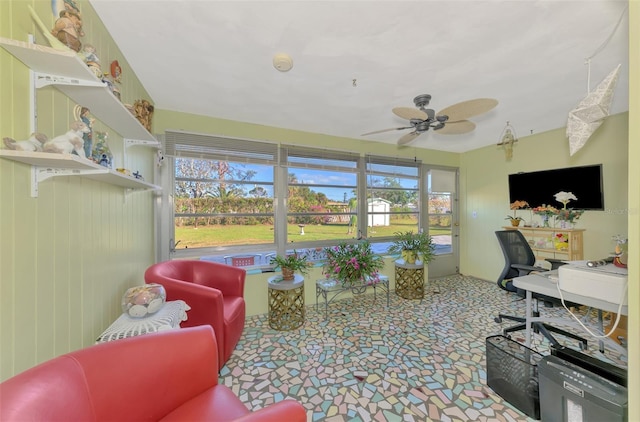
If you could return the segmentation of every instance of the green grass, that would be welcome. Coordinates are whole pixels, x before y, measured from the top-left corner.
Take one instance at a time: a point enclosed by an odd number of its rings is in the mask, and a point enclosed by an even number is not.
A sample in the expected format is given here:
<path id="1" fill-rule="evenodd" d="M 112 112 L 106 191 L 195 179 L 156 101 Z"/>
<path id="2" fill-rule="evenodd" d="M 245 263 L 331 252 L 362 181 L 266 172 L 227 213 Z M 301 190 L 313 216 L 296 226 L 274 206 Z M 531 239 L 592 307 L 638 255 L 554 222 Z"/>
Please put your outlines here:
<path id="1" fill-rule="evenodd" d="M 273 226 L 261 225 L 245 225 L 241 226 L 229 225 L 212 225 L 210 226 L 199 226 L 195 229 L 193 226 L 177 227 L 175 233 L 175 239 L 180 242 L 180 248 L 186 247 L 193 248 L 220 245 L 261 244 L 274 242 L 274 233 Z M 288 241 L 315 241 L 333 239 L 344 239 L 354 237 L 354 234 L 347 235 L 348 225 L 344 224 L 316 225 L 305 225 L 304 230 L 305 234 L 300 236 L 300 227 L 295 224 L 288 224 L 287 236 Z M 368 233 L 371 239 L 378 237 L 393 236 L 395 232 L 401 231 L 416 230 L 415 220 L 408 220 L 404 222 L 400 221 L 388 226 L 378 226 L 373 228 L 373 233 Z M 444 234 L 450 234 L 450 229 L 438 227 L 433 227 L 429 229 L 431 235 Z"/>

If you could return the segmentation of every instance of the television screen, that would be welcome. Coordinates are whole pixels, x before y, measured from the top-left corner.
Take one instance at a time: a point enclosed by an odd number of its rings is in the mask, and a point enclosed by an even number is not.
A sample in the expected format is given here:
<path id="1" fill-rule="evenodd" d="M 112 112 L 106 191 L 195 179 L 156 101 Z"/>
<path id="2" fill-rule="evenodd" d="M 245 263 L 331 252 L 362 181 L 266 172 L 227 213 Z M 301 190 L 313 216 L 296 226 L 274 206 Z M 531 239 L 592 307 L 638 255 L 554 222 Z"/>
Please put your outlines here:
<path id="1" fill-rule="evenodd" d="M 577 209 L 592 210 L 604 210 L 604 203 L 602 169 L 602 165 L 593 165 L 513 174 L 509 175 L 509 195 L 510 203 L 519 200 L 527 201 L 531 208 L 546 204 L 558 208 L 562 208 L 562 203 L 556 201 L 554 195 L 560 191 L 571 192 L 576 196 L 577 200 L 572 200 L 566 207 Z"/>

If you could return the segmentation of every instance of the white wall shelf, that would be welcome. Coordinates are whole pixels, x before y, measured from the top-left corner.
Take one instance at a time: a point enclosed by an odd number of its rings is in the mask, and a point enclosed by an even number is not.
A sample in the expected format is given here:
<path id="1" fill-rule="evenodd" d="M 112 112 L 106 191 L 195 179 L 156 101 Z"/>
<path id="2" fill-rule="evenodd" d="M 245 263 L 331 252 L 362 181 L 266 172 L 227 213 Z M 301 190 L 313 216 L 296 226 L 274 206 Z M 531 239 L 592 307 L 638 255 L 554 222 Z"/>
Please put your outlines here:
<path id="1" fill-rule="evenodd" d="M 38 197 L 38 184 L 52 177 L 63 176 L 80 176 L 125 188 L 127 190 L 161 190 L 161 187 L 110 169 L 75 155 L 40 152 L 29 152 L 9 150 L 0 150 L 0 158 L 6 159 L 27 164 L 32 166 L 31 197 Z"/>
<path id="2" fill-rule="evenodd" d="M 160 144 L 124 106 L 111 92 L 105 83 L 98 79 L 84 62 L 72 50 L 59 50 L 49 47 L 0 37 L 0 45 L 34 72 L 34 84 L 36 88 L 52 85 L 78 104 L 89 108 L 92 115 L 121 135 L 124 139 L 125 148 L 136 145 L 156 148 L 160 148 Z M 53 177 L 66 176 L 80 176 L 125 188 L 127 190 L 161 190 L 160 187 L 102 166 L 89 160 L 75 155 L 7 150 L 0 150 L 0 157 L 32 166 L 31 197 L 37 197 L 39 183 Z"/>
<path id="3" fill-rule="evenodd" d="M 57 50 L 50 47 L 0 37 L 0 45 L 28 67 L 35 73 L 35 83 L 37 88 L 49 85 L 54 86 L 78 104 L 88 107 L 94 116 L 125 138 L 148 142 L 148 146 L 160 144 L 124 106 L 119 99 L 114 96 L 106 85 L 96 77 L 85 63 L 72 51 Z"/>

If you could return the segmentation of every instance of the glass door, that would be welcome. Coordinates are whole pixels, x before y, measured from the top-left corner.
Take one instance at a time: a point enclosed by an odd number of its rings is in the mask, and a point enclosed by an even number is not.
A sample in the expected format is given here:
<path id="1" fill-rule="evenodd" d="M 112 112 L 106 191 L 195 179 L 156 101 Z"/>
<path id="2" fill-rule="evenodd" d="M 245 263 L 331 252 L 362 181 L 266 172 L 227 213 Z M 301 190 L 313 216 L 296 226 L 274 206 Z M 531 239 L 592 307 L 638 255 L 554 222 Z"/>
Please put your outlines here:
<path id="1" fill-rule="evenodd" d="M 458 199 L 457 195 L 458 189 L 458 168 L 427 168 L 427 185 L 427 213 L 429 233 L 436 247 L 435 251 L 436 256 L 428 267 L 428 277 L 433 278 L 459 273 L 459 254 Z"/>

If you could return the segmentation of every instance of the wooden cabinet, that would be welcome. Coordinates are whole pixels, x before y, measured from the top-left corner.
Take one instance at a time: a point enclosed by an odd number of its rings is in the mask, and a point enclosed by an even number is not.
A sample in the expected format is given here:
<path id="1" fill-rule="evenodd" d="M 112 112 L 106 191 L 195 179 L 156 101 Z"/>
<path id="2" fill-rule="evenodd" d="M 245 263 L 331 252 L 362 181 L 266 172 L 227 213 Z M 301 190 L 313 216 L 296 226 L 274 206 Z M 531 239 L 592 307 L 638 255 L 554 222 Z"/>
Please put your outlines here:
<path id="1" fill-rule="evenodd" d="M 510 230 L 518 230 L 524 235 L 537 258 L 541 260 L 548 258 L 567 260 L 583 260 L 583 234 L 586 229 L 569 229 L 540 227 L 536 228 L 532 227 L 517 227 L 509 226 L 503 228 Z"/>
<path id="2" fill-rule="evenodd" d="M 140 123 L 109 90 L 105 83 L 99 80 L 73 50 L 61 51 L 49 47 L 0 37 L 0 45 L 34 72 L 34 83 L 36 88 L 52 85 L 77 103 L 90 108 L 91 114 L 124 137 L 125 149 L 130 146 L 137 145 L 159 148 L 160 144 Z M 160 190 L 160 187 L 99 165 L 91 161 L 72 155 L 37 152 L 28 152 L 8 150 L 0 150 L 0 157 L 6 159 L 32 165 L 31 196 L 36 197 L 38 192 L 38 184 L 48 178 L 56 176 L 81 176 L 123 187 L 128 190 Z"/>

